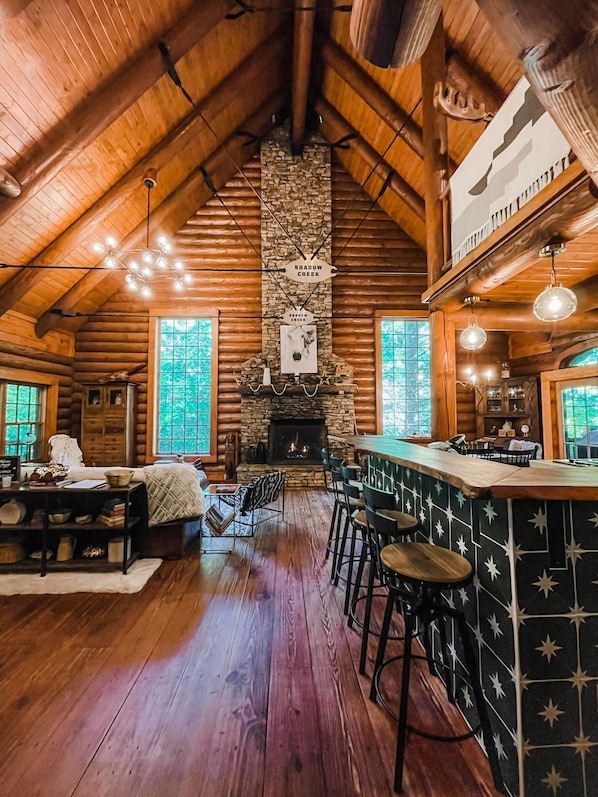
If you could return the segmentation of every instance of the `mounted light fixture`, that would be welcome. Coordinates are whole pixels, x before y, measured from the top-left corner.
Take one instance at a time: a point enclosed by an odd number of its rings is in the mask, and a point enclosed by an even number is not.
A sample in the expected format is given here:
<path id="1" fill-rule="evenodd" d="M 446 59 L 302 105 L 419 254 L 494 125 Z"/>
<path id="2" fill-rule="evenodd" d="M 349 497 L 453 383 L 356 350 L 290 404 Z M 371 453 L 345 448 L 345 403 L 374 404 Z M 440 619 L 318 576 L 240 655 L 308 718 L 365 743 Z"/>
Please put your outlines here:
<path id="1" fill-rule="evenodd" d="M 171 260 L 173 249 L 172 245 L 168 238 L 162 235 L 158 236 L 156 248 L 150 245 L 151 190 L 157 185 L 155 169 L 149 169 L 143 179 L 143 183 L 147 190 L 146 240 L 144 249 L 119 250 L 117 240 L 112 236 L 107 237 L 105 243 L 93 243 L 93 251 L 104 255 L 104 264 L 109 268 L 115 269 L 121 267 L 127 271 L 125 279 L 127 287 L 133 291 L 138 291 L 146 298 L 152 296 L 152 290 L 150 283 L 155 271 L 172 272 L 173 282 L 173 288 L 177 291 L 182 291 L 191 281 L 191 277 L 185 271 L 184 264 L 179 260 Z"/>
<path id="2" fill-rule="evenodd" d="M 539 257 L 551 257 L 551 282 L 534 301 L 533 308 L 534 315 L 540 320 L 550 322 L 562 321 L 575 312 L 577 305 L 577 297 L 573 291 L 560 285 L 556 285 L 555 260 L 555 255 L 562 253 L 567 248 L 563 242 L 556 242 L 545 246 L 539 251 Z"/>
<path id="3" fill-rule="evenodd" d="M 479 296 L 472 295 L 464 298 L 464 302 L 470 306 L 471 311 L 469 323 L 467 328 L 463 330 L 460 336 L 460 342 L 463 347 L 468 350 L 477 350 L 482 348 L 485 344 L 487 339 L 487 335 L 484 329 L 479 326 L 474 311 L 474 307 L 480 300 Z"/>

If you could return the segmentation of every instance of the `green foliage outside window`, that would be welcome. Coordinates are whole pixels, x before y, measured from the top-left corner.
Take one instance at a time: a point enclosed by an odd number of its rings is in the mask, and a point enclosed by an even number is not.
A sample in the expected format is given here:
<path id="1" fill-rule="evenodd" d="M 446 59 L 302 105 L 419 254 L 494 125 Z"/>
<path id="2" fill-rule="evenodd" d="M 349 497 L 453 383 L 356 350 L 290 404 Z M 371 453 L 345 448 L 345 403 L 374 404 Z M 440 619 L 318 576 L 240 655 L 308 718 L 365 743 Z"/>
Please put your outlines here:
<path id="1" fill-rule="evenodd" d="M 4 409 L 4 454 L 12 456 L 18 455 L 24 460 L 38 459 L 41 454 L 41 445 L 43 437 L 42 405 L 44 392 L 44 388 L 34 385 L 19 383 L 4 383 L 3 397 Z"/>
<path id="2" fill-rule="evenodd" d="M 563 426 L 566 454 L 575 458 L 597 457 L 598 453 L 598 386 L 595 379 L 588 379 L 585 384 L 564 387 L 561 392 Z M 570 361 L 570 366 L 585 366 L 598 364 L 598 349 L 594 348 L 576 356 Z"/>
<path id="3" fill-rule="evenodd" d="M 381 321 L 382 404 L 382 433 L 396 437 L 407 437 L 415 435 L 430 436 L 432 431 L 431 414 L 430 343 L 429 321 L 387 318 Z"/>
<path id="4" fill-rule="evenodd" d="M 211 319 L 191 318 L 161 319 L 159 327 L 158 420 L 158 454 L 206 454 L 210 452 L 211 429 L 212 354 L 213 332 Z"/>

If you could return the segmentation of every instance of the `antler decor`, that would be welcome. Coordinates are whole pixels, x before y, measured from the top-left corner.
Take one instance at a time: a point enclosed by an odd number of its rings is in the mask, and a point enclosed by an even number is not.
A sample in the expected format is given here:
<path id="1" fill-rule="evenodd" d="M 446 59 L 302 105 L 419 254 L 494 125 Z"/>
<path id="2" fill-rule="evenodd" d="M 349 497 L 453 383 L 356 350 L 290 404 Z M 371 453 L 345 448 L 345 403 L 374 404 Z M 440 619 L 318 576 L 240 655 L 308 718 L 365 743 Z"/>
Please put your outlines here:
<path id="1" fill-rule="evenodd" d="M 489 121 L 493 118 L 494 114 L 486 111 L 485 104 L 481 103 L 477 104 L 471 95 L 467 95 L 463 103 L 463 94 L 451 87 L 443 85 L 440 81 L 435 84 L 433 101 L 435 108 L 440 112 L 453 119 L 473 122 L 482 121 Z"/>

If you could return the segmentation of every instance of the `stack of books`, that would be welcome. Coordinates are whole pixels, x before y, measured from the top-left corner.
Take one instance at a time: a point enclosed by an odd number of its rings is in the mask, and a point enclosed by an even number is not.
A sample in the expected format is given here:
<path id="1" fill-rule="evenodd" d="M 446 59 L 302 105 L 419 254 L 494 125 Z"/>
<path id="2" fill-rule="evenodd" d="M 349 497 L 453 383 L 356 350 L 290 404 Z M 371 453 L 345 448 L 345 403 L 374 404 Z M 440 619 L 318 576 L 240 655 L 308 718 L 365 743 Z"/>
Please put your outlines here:
<path id="1" fill-rule="evenodd" d="M 97 521 L 109 527 L 124 528 L 125 518 L 125 501 L 121 498 L 113 498 L 103 502 L 100 513 L 97 518 Z"/>

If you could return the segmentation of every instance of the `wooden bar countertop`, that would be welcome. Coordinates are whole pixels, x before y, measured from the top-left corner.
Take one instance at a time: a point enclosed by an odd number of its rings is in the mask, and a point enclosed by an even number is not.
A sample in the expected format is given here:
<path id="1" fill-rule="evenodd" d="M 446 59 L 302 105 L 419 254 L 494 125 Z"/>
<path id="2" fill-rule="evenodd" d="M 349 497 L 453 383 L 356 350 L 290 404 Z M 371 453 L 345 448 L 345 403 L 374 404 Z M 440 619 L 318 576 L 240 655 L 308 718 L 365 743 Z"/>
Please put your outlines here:
<path id="1" fill-rule="evenodd" d="M 560 465 L 539 468 L 529 467 L 522 468 L 492 461 L 421 446 L 382 435 L 357 435 L 344 437 L 329 437 L 333 441 L 342 442 L 352 446 L 361 453 L 373 455 L 429 475 L 462 490 L 463 494 L 472 498 L 500 498 L 570 500 L 598 500 L 598 468 L 585 468 Z"/>

